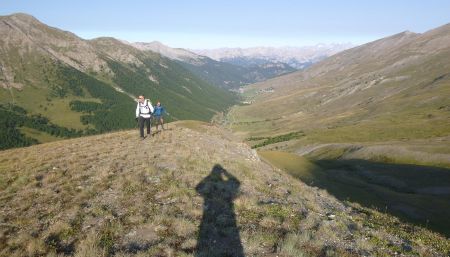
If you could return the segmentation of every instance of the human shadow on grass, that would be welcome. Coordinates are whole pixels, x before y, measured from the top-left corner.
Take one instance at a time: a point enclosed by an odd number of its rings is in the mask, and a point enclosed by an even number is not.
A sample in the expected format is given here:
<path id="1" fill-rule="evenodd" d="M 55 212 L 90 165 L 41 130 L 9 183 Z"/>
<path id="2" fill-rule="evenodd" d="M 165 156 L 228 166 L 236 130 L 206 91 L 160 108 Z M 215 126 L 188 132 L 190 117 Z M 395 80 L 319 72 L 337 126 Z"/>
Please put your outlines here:
<path id="1" fill-rule="evenodd" d="M 196 186 L 196 190 L 204 199 L 202 220 L 200 225 L 195 254 L 196 257 L 243 257 L 244 253 L 240 238 L 239 230 L 237 226 L 233 201 L 236 197 L 239 191 L 240 183 L 238 179 L 231 174 L 220 165 L 216 164 L 212 169 L 210 174 L 206 177 Z"/>

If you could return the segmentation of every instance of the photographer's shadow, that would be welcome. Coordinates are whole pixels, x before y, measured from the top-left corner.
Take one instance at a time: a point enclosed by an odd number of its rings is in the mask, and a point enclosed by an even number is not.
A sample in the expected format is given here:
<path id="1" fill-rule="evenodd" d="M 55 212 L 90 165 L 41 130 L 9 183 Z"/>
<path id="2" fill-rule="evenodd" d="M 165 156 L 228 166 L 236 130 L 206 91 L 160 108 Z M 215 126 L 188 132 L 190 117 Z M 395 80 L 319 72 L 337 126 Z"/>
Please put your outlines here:
<path id="1" fill-rule="evenodd" d="M 233 202 L 239 191 L 240 182 L 234 176 L 229 173 L 220 165 L 216 164 L 213 168 L 210 174 L 206 177 L 196 186 L 196 190 L 204 199 L 202 220 L 200 226 L 199 233 L 195 255 L 197 257 L 204 257 L 208 256 L 215 257 L 243 257 L 244 254 L 236 221 Z"/>

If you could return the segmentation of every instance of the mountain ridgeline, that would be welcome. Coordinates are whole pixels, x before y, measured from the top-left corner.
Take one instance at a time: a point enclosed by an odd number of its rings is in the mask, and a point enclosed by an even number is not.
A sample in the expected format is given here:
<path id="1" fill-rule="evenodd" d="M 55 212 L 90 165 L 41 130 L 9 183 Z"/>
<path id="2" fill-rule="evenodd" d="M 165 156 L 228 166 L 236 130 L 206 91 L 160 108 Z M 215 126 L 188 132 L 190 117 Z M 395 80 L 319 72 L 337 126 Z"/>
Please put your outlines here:
<path id="1" fill-rule="evenodd" d="M 101 38 L 90 40 L 84 40 L 71 33 L 47 26 L 31 16 L 24 14 L 15 14 L 0 17 L 0 107 L 2 124 L 0 149 L 31 144 L 37 142 L 51 141 L 60 137 L 70 137 L 104 132 L 113 130 L 130 128 L 135 126 L 134 118 L 135 96 L 143 94 L 153 102 L 160 100 L 169 113 L 168 120 L 187 119 L 208 120 L 217 113 L 225 110 L 236 102 L 236 96 L 227 90 L 222 89 L 197 76 L 177 62 L 150 51 L 143 51 L 112 38 Z M 35 123 L 45 124 L 42 126 L 31 126 Z"/>

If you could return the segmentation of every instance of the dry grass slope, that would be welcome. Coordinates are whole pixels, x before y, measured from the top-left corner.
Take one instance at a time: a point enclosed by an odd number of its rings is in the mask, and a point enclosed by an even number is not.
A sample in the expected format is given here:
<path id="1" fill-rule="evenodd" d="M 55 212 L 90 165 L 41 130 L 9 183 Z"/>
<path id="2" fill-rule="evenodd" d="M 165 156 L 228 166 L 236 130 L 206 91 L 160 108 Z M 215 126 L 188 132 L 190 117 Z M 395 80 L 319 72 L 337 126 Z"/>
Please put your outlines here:
<path id="1" fill-rule="evenodd" d="M 427 230 L 401 223 L 391 216 L 339 201 L 324 191 L 309 186 L 259 160 L 258 155 L 246 145 L 237 141 L 227 132 L 217 127 L 204 123 L 190 121 L 169 124 L 170 129 L 142 141 L 138 140 L 138 131 L 127 131 L 51 143 L 0 152 L 0 256 L 224 256 L 214 246 L 199 248 L 198 242 L 204 240 L 199 229 L 206 224 L 216 224 L 207 229 L 217 231 L 217 236 L 240 244 L 246 256 L 392 256 L 397 253 L 406 256 L 447 256 L 450 252 L 450 241 Z M 205 189 L 217 188 L 227 191 L 231 181 L 237 191 L 233 202 L 227 203 L 231 214 L 214 217 L 203 224 L 208 207 L 204 203 Z M 223 167 L 221 175 L 208 185 L 203 184 L 217 165 Z M 220 195 L 212 195 L 211 206 L 225 206 Z M 237 249 L 222 248 L 225 251 L 232 251 L 239 257 Z"/>

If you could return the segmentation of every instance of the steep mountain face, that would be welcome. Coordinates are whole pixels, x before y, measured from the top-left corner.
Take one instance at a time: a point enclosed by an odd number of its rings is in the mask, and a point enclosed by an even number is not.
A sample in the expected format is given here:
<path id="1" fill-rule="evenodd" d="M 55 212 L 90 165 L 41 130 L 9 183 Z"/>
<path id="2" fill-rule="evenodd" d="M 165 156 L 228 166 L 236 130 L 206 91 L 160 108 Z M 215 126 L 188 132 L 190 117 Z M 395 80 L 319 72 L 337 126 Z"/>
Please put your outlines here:
<path id="1" fill-rule="evenodd" d="M 136 131 L 125 131 L 55 142 L 24 148 L 1 151 L 0 197 L 0 256 L 55 256 L 59 255 L 78 256 L 260 256 L 264 257 L 333 256 L 447 256 L 450 249 L 449 240 L 425 229 L 406 224 L 389 215 L 337 200 L 326 192 L 296 180 L 290 175 L 261 161 L 255 151 L 237 140 L 228 132 L 210 124 L 191 121 L 169 123 L 169 129 L 143 141 L 137 142 Z M 301 163 L 306 174 L 318 167 L 302 159 Z"/>
<path id="2" fill-rule="evenodd" d="M 37 64 L 42 61 L 58 61 L 83 72 L 90 68 L 95 71 L 99 71 L 106 63 L 98 58 L 92 46 L 86 41 L 82 40 L 70 32 L 63 31 L 46 26 L 33 17 L 26 14 L 16 14 L 8 16 L 2 16 L 0 26 L 1 40 L 1 75 L 0 80 L 3 88 L 22 88 L 27 81 L 24 81 L 42 73 L 37 70 Z M 30 70 L 36 72 L 32 74 L 26 73 Z M 34 81 L 39 82 L 42 80 L 38 78 Z"/>
<path id="3" fill-rule="evenodd" d="M 229 62 L 218 61 L 202 55 L 199 55 L 187 50 L 178 48 L 171 48 L 157 41 L 149 43 L 132 43 L 133 46 L 142 50 L 153 51 L 173 60 L 177 61 L 186 68 L 198 76 L 211 83 L 225 89 L 236 89 L 242 86 L 253 83 L 262 81 L 284 74 L 295 71 L 295 69 L 286 64 L 278 62 L 268 62 L 266 61 L 249 65 L 242 65 L 238 63 L 234 64 Z"/>
<path id="4" fill-rule="evenodd" d="M 208 49 L 191 50 L 194 52 L 201 55 L 207 56 L 215 60 L 227 62 L 246 67 L 268 64 L 284 63 L 298 70 L 306 68 L 311 65 L 330 56 L 347 49 L 352 48 L 351 44 L 319 44 L 314 46 L 296 47 L 264 47 L 242 48 L 230 48 Z"/>
<path id="5" fill-rule="evenodd" d="M 109 38 L 101 38 L 91 41 L 92 45 L 100 52 L 109 57 L 108 63 L 115 76 L 113 76 L 113 82 L 121 87 L 124 91 L 132 93 L 136 95 L 143 91 L 153 99 L 161 100 L 169 108 L 173 106 L 171 114 L 184 119 L 198 119 L 201 117 L 206 117 L 210 118 L 215 112 L 223 110 L 232 102 L 233 96 L 229 93 L 219 89 L 209 84 L 195 76 L 179 64 L 156 53 L 148 51 L 142 52 L 115 39 Z"/>
<path id="6" fill-rule="evenodd" d="M 24 139 L 26 136 L 40 140 L 43 136 L 50 140 L 55 136 L 78 136 L 134 126 L 134 113 L 135 103 L 133 99 L 136 95 L 143 94 L 153 101 L 161 100 L 173 119 L 193 119 L 208 120 L 216 113 L 222 111 L 235 102 L 233 95 L 212 85 L 198 77 L 178 63 L 153 52 L 142 51 L 114 39 L 104 38 L 86 41 L 69 32 L 46 26 L 25 13 L 0 17 L 0 99 L 3 124 L 9 123 L 8 127 L 15 128 L 1 137 L 17 139 L 17 135 L 22 134 L 20 141 L 32 142 Z M 53 126 L 63 132 L 54 132 Z"/>
<path id="7" fill-rule="evenodd" d="M 279 62 L 263 62 L 263 63 L 252 65 L 250 65 L 246 67 L 251 72 L 247 76 L 251 78 L 255 82 L 264 81 L 268 79 L 269 78 L 271 78 L 279 76 L 296 71 L 296 69 L 292 68 L 292 67 L 285 63 Z"/>

